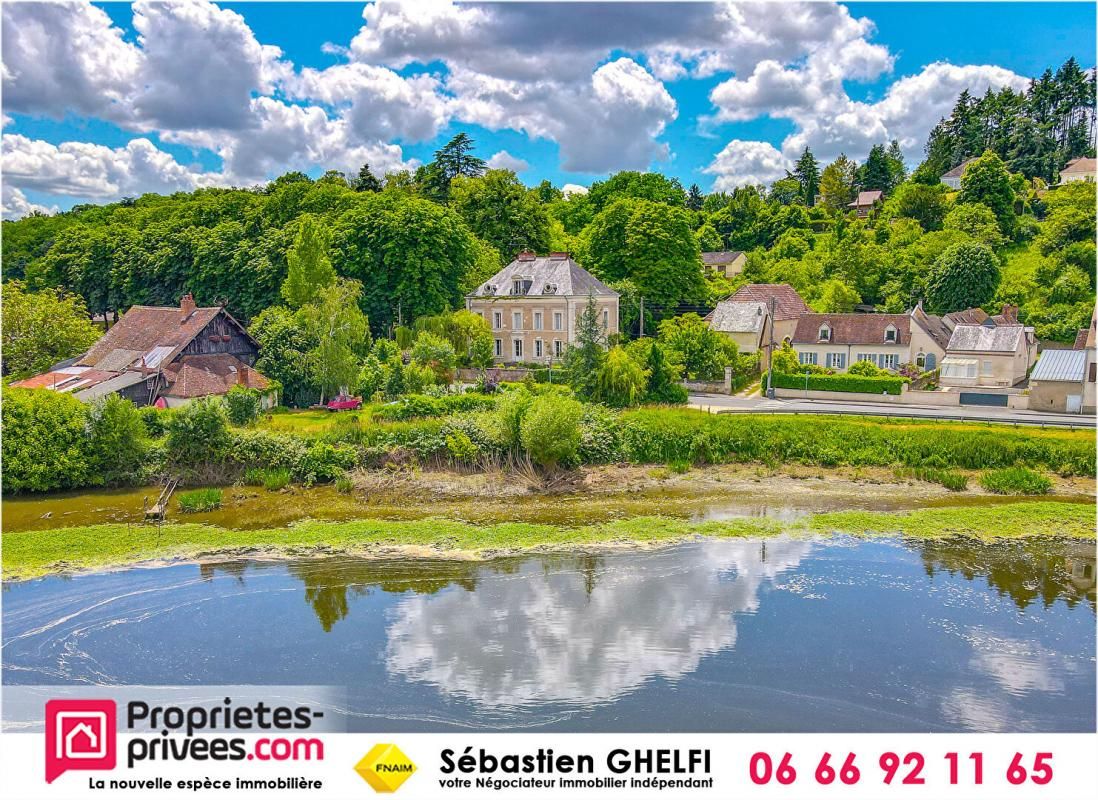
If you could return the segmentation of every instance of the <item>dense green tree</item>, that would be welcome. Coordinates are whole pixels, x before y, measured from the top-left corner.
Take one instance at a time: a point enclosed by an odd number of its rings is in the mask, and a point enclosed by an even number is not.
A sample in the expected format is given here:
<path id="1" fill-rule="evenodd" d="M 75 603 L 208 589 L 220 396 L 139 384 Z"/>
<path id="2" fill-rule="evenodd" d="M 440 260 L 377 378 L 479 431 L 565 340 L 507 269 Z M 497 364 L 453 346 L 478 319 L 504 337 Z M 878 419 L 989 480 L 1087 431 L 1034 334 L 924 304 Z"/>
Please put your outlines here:
<path id="1" fill-rule="evenodd" d="M 700 211 L 704 204 L 704 195 L 701 191 L 698 185 L 694 182 L 689 188 L 686 199 L 685 204 L 687 208 L 693 211 Z"/>
<path id="2" fill-rule="evenodd" d="M 368 163 L 364 163 L 353 182 L 352 187 L 356 192 L 377 192 L 381 191 L 383 187 L 381 182 L 371 171 Z"/>
<path id="3" fill-rule="evenodd" d="M 330 395 L 355 384 L 361 360 L 369 350 L 370 341 L 368 320 L 359 307 L 359 301 L 362 290 L 361 284 L 354 280 L 341 279 L 320 290 L 314 302 L 302 307 L 300 314 L 303 326 L 314 344 L 305 359 L 314 381 L 321 391 L 321 403 Z"/>
<path id="4" fill-rule="evenodd" d="M 576 322 L 575 343 L 565 352 L 564 369 L 568 382 L 578 397 L 585 399 L 597 397 L 598 374 L 605 359 L 606 337 L 599 318 L 594 297 L 591 296 Z"/>
<path id="5" fill-rule="evenodd" d="M 973 239 L 984 244 L 993 249 L 1001 247 L 1007 241 L 1000 231 L 997 219 L 991 209 L 981 203 L 958 204 L 947 215 L 944 222 L 944 229 L 949 230 L 955 230 L 965 233 Z"/>
<path id="6" fill-rule="evenodd" d="M 734 341 L 711 329 L 704 319 L 693 312 L 662 321 L 658 330 L 658 341 L 674 362 L 683 365 L 685 376 L 692 380 L 723 380 L 726 367 L 734 364 L 737 358 L 738 350 Z"/>
<path id="7" fill-rule="evenodd" d="M 286 279 L 281 288 L 281 294 L 291 308 L 299 308 L 314 301 L 321 290 L 333 284 L 337 277 L 328 255 L 328 242 L 326 233 L 313 214 L 305 214 L 298 220 L 298 228 L 293 245 L 287 253 L 288 270 Z"/>
<path id="8" fill-rule="evenodd" d="M 595 181 L 591 186 L 586 198 L 595 214 L 617 201 L 624 199 L 639 199 L 676 207 L 685 207 L 687 196 L 681 184 L 676 178 L 668 178 L 661 174 L 649 172 L 621 171 L 604 181 Z"/>
<path id="9" fill-rule="evenodd" d="M 820 190 L 820 171 L 818 162 L 807 146 L 795 164 L 792 176 L 796 178 L 801 188 L 801 197 L 804 204 L 811 207 L 815 204 L 815 200 Z"/>
<path id="10" fill-rule="evenodd" d="M 798 202 L 803 202 L 803 189 L 799 181 L 794 176 L 790 176 L 775 181 L 771 186 L 768 198 L 782 205 L 788 205 Z"/>
<path id="11" fill-rule="evenodd" d="M 99 337 L 99 330 L 91 323 L 82 299 L 59 290 L 45 289 L 38 292 L 28 292 L 22 281 L 14 280 L 3 283 L 2 345 L 3 373 L 19 379 L 45 371 L 54 364 L 85 352 Z"/>
<path id="12" fill-rule="evenodd" d="M 506 170 L 489 170 L 481 176 L 473 177 L 457 176 L 451 182 L 450 205 L 461 217 L 475 235 L 497 249 L 505 262 L 510 262 L 522 249 L 543 253 L 549 251 L 549 217 L 542 203 L 518 179 L 513 172 Z"/>
<path id="13" fill-rule="evenodd" d="M 879 190 L 887 193 L 893 188 L 895 175 L 893 165 L 888 156 L 883 145 L 875 143 L 872 147 L 866 160 L 857 171 L 856 181 L 860 189 L 867 191 L 874 190 Z"/>
<path id="14" fill-rule="evenodd" d="M 86 434 L 86 407 L 70 394 L 49 391 L 6 388 L 4 392 L 2 408 L 2 483 L 5 494 L 27 491 L 40 492 L 84 486 L 94 479 L 90 464 L 89 440 Z"/>
<path id="15" fill-rule="evenodd" d="M 926 288 L 926 300 L 929 310 L 935 313 L 946 313 L 984 305 L 993 298 L 1000 281 L 1000 273 L 998 259 L 986 245 L 975 243 L 961 243 L 949 247 L 936 260 L 928 276 Z"/>
<path id="16" fill-rule="evenodd" d="M 882 218 L 889 219 L 897 217 L 915 219 L 926 232 L 941 230 L 948 207 L 944 186 L 936 181 L 932 186 L 910 181 L 898 186 L 891 197 L 887 200 L 882 214 Z"/>
<path id="17" fill-rule="evenodd" d="M 961 191 L 958 202 L 969 204 L 980 203 L 987 207 L 994 213 L 1002 233 L 1008 237 L 1013 235 L 1015 224 L 1015 193 L 1011 186 L 1010 174 L 1001 159 L 993 152 L 989 150 L 968 165 L 961 179 Z"/>
<path id="18" fill-rule="evenodd" d="M 114 485 L 133 481 L 140 476 L 148 449 L 148 437 L 144 423 L 136 407 L 130 401 L 115 394 L 110 394 L 93 402 L 87 409 L 86 433 L 88 437 L 88 462 L 92 482 Z"/>
<path id="19" fill-rule="evenodd" d="M 554 394 L 545 394 L 532 399 L 520 422 L 520 438 L 522 446 L 534 463 L 551 472 L 562 466 L 571 465 L 576 459 L 581 440 L 580 422 L 583 415 L 583 406 L 574 399 Z"/>
<path id="20" fill-rule="evenodd" d="M 450 186 L 452 179 L 459 176 L 474 177 L 484 174 L 486 162 L 473 154 L 474 142 L 468 134 L 463 132 L 456 135 L 434 154 L 432 162 L 419 168 L 416 175 L 416 182 L 422 186 L 427 195 L 440 202 L 448 201 L 450 194 Z"/>
<path id="21" fill-rule="evenodd" d="M 312 404 L 319 396 L 319 390 L 308 367 L 306 355 L 314 349 L 317 343 L 299 315 L 284 307 L 272 306 L 256 316 L 249 328 L 249 333 L 259 344 L 259 357 L 255 365 L 257 370 L 281 384 L 283 401 L 290 405 L 300 406 Z"/>
<path id="22" fill-rule="evenodd" d="M 851 313 L 862 299 L 856 290 L 838 278 L 833 278 L 826 281 L 821 285 L 818 298 L 812 304 L 813 309 L 822 313 Z"/>
<path id="23" fill-rule="evenodd" d="M 335 222 L 330 255 L 338 273 L 362 282 L 364 288 L 362 306 L 378 335 L 399 319 L 410 320 L 420 316 L 440 313 L 459 304 L 463 295 L 465 277 L 474 265 L 475 240 L 462 220 L 452 211 L 423 199 L 383 193 L 369 195 L 364 203 L 348 211 Z"/>
<path id="24" fill-rule="evenodd" d="M 195 399 L 173 412 L 169 421 L 166 445 L 168 456 L 174 466 L 181 469 L 194 472 L 210 465 L 221 463 L 227 458 L 231 444 L 228 419 L 224 402 L 220 396 L 208 396 Z"/>
<path id="25" fill-rule="evenodd" d="M 843 154 L 823 170 L 820 178 L 819 189 L 822 204 L 834 213 L 845 213 L 849 204 L 855 199 L 856 191 L 856 175 L 857 165 Z"/>
<path id="26" fill-rule="evenodd" d="M 610 349 L 598 373 L 596 400 L 612 407 L 630 407 L 640 402 L 647 388 L 647 377 L 642 366 L 635 361 L 623 347 L 615 346 Z"/>
<path id="27" fill-rule="evenodd" d="M 699 246 L 691 228 L 690 212 L 646 200 L 624 199 L 613 203 L 598 215 L 585 232 L 585 242 L 581 249 L 581 257 L 585 266 L 603 279 L 614 282 L 629 279 L 645 298 L 656 304 L 671 304 L 700 299 L 704 292 Z"/>

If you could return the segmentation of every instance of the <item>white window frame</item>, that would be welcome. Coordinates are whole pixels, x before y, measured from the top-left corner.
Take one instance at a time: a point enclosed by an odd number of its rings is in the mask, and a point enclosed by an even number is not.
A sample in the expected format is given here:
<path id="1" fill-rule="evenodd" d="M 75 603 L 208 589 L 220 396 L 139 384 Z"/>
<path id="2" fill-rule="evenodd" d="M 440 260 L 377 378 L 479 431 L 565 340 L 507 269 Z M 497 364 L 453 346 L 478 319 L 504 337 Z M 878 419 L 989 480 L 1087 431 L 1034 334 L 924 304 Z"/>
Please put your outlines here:
<path id="1" fill-rule="evenodd" d="M 563 312 L 558 311 L 553 313 L 553 330 L 559 331 L 563 329 L 563 320 L 564 316 Z"/>
<path id="2" fill-rule="evenodd" d="M 543 357 L 544 353 L 544 349 L 543 340 L 539 338 L 535 340 L 534 356 L 539 359 Z"/>
<path id="3" fill-rule="evenodd" d="M 992 377 L 994 374 L 994 364 L 993 360 L 987 359 L 981 359 L 980 370 L 980 377 Z"/>
<path id="4" fill-rule="evenodd" d="M 543 312 L 539 311 L 535 311 L 533 314 L 533 322 L 534 330 L 543 330 Z"/>
<path id="5" fill-rule="evenodd" d="M 926 353 L 921 352 L 917 354 L 915 361 L 916 366 L 921 369 L 925 369 L 926 363 Z"/>
<path id="6" fill-rule="evenodd" d="M 820 326 L 818 333 L 818 340 L 822 341 L 831 342 L 831 329 L 829 325 L 825 324 Z"/>
<path id="7" fill-rule="evenodd" d="M 846 368 L 846 352 L 827 352 L 826 365 L 829 368 L 842 370 Z"/>
<path id="8" fill-rule="evenodd" d="M 495 357 L 502 358 L 502 339 L 497 338 L 493 341 L 495 341 Z"/>
<path id="9" fill-rule="evenodd" d="M 898 356 L 894 353 L 883 353 L 878 355 L 878 367 L 882 369 L 896 370 L 898 362 Z"/>
<path id="10" fill-rule="evenodd" d="M 798 360 L 801 365 L 817 365 L 818 361 L 818 354 L 815 352 L 803 351 L 798 353 Z"/>
<path id="11" fill-rule="evenodd" d="M 609 330 L 609 311 L 606 307 L 602 311 L 602 325 L 605 333 Z"/>
<path id="12" fill-rule="evenodd" d="M 493 314 L 493 329 L 498 331 L 503 329 L 503 315 L 502 311 L 494 311 Z"/>
<path id="13" fill-rule="evenodd" d="M 513 342 L 513 355 L 515 359 L 520 360 L 524 358 L 524 340 L 520 338 L 516 338 L 512 340 Z"/>
<path id="14" fill-rule="evenodd" d="M 885 343 L 898 343 L 898 330 L 894 326 L 890 325 L 885 329 Z"/>
<path id="15" fill-rule="evenodd" d="M 555 357 L 562 357 L 564 352 L 562 340 L 558 339 L 554 339 L 554 353 Z"/>
<path id="16" fill-rule="evenodd" d="M 512 311 L 512 330 L 523 330 L 523 311 Z"/>

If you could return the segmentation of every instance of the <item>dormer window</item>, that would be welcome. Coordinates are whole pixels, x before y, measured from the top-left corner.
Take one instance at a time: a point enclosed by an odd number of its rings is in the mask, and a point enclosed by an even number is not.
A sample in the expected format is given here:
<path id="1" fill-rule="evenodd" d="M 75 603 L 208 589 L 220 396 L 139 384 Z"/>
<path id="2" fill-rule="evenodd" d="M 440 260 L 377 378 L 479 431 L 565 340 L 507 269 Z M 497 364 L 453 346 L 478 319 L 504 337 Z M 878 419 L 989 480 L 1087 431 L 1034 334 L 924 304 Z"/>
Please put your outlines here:
<path id="1" fill-rule="evenodd" d="M 532 285 L 532 279 L 528 278 L 515 278 L 513 281 L 511 295 L 525 295 L 529 293 Z"/>
<path id="2" fill-rule="evenodd" d="M 894 326 L 890 325 L 885 329 L 885 343 L 897 343 L 897 330 Z"/>
<path id="3" fill-rule="evenodd" d="M 495 285 L 487 284 L 484 287 L 484 294 L 488 295 L 492 295 L 496 294 L 497 287 Z"/>
<path id="4" fill-rule="evenodd" d="M 829 325 L 825 324 L 819 328 L 818 341 L 831 341 L 831 329 Z"/>

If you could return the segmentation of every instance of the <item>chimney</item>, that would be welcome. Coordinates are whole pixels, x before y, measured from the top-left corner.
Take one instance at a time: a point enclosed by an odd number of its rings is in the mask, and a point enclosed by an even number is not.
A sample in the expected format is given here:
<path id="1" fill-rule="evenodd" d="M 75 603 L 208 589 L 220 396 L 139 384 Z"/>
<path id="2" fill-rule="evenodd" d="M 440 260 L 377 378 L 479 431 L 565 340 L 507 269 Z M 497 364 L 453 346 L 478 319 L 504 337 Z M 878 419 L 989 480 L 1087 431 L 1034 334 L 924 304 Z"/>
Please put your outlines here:
<path id="1" fill-rule="evenodd" d="M 531 261 L 536 259 L 536 255 L 533 251 L 525 250 L 519 253 L 516 260 L 523 261 Z"/>
<path id="2" fill-rule="evenodd" d="M 181 323 L 185 323 L 195 311 L 196 307 L 192 294 L 188 292 L 181 297 L 180 302 L 180 319 Z"/>
<path id="3" fill-rule="evenodd" d="M 553 260 L 561 260 L 566 259 L 570 256 L 568 252 L 551 252 L 549 257 Z"/>
<path id="4" fill-rule="evenodd" d="M 237 383 L 242 386 L 247 387 L 248 383 L 248 367 L 242 364 L 237 371 Z"/>
<path id="5" fill-rule="evenodd" d="M 1014 305 L 1006 304 L 1002 308 L 1002 315 L 1009 321 L 1017 322 L 1018 318 L 1018 306 Z"/>

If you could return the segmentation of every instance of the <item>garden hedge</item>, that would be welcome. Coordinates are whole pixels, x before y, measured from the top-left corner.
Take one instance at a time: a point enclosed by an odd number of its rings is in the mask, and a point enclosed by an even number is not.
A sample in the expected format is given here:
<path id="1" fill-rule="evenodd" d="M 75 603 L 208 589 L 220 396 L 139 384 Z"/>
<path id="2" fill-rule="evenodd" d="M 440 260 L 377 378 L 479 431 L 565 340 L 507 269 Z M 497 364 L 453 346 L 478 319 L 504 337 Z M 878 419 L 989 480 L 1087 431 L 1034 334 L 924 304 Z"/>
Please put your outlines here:
<path id="1" fill-rule="evenodd" d="M 846 374 L 829 375 L 823 374 L 811 374 L 808 378 L 808 389 L 812 391 L 852 392 L 857 393 L 900 395 L 904 384 L 909 382 L 909 379 L 892 375 L 871 377 Z M 805 375 L 792 375 L 774 372 L 772 385 L 777 388 L 805 390 Z M 762 385 L 766 386 L 766 373 L 762 378 Z"/>

